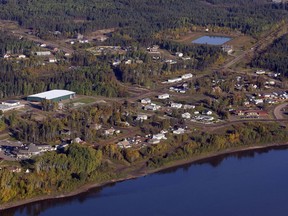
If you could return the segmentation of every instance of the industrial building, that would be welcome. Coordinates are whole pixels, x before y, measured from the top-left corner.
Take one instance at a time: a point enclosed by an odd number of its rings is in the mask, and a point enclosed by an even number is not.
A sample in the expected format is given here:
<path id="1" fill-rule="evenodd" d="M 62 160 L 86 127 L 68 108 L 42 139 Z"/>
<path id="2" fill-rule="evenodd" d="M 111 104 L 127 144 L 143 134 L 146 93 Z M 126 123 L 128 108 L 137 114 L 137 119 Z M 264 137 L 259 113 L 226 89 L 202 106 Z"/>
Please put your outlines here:
<path id="1" fill-rule="evenodd" d="M 74 98 L 76 93 L 71 91 L 65 90 L 58 90 L 54 89 L 56 90 L 52 90 L 36 94 L 32 95 L 30 95 L 27 97 L 27 101 L 40 102 L 44 100 L 50 100 L 54 102 L 58 102 L 60 101 Z"/>

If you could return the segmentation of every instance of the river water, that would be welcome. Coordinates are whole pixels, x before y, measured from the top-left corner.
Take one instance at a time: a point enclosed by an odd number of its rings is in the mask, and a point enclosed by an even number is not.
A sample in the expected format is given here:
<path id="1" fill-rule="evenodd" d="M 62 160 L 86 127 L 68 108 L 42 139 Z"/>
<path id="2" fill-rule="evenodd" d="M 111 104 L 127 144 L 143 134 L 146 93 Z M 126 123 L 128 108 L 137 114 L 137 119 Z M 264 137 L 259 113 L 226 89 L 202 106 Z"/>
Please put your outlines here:
<path id="1" fill-rule="evenodd" d="M 270 149 L 251 151 L 217 157 L 191 164 L 167 170 L 141 178 L 126 181 L 91 190 L 87 192 L 74 197 L 43 201 L 30 204 L 0 212 L 0 216 L 24 216 L 28 215 L 55 216 L 59 215 L 80 216 L 110 216 L 114 215 L 121 216 L 206 216 L 214 215 L 212 216 L 271 216 L 275 215 L 280 216 L 287 216 L 288 212 L 288 148 Z"/>

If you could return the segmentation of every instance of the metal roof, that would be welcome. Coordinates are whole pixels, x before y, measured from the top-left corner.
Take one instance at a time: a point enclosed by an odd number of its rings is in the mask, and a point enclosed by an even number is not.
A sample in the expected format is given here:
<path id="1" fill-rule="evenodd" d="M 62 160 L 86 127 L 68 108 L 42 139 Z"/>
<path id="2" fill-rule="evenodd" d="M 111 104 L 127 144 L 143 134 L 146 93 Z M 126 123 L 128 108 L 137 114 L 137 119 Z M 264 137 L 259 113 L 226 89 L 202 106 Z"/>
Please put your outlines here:
<path id="1" fill-rule="evenodd" d="M 74 94 L 76 93 L 71 91 L 65 90 L 60 90 L 54 89 L 56 90 L 52 90 L 36 94 L 27 96 L 30 97 L 36 97 L 49 100 L 65 96 L 73 94 Z"/>

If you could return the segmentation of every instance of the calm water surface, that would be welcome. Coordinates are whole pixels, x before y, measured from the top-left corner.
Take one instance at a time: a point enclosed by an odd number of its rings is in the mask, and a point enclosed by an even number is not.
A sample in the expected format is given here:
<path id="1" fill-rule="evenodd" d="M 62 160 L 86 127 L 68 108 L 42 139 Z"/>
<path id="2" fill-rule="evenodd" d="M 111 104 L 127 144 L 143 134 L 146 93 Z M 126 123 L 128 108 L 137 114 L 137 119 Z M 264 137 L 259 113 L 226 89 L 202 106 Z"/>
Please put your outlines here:
<path id="1" fill-rule="evenodd" d="M 192 43 L 196 44 L 200 44 L 217 45 L 221 45 L 231 40 L 233 38 L 228 37 L 218 36 L 203 36 L 199 38 L 196 38 L 198 39 L 192 41 Z"/>
<path id="2" fill-rule="evenodd" d="M 14 215 L 19 216 L 33 215 L 54 216 L 60 215 L 79 216 L 106 216 L 114 215 L 121 216 L 207 216 L 213 215 L 218 216 L 271 216 L 275 215 L 280 216 L 287 216 L 288 212 L 288 151 L 286 147 L 285 149 L 273 149 L 240 153 L 227 156 L 216 157 L 208 160 L 168 170 L 152 175 L 107 186 L 102 188 L 94 189 L 86 193 L 70 198 L 51 200 L 30 204 L 5 211 L 0 212 L 0 216 L 10 216 Z"/>

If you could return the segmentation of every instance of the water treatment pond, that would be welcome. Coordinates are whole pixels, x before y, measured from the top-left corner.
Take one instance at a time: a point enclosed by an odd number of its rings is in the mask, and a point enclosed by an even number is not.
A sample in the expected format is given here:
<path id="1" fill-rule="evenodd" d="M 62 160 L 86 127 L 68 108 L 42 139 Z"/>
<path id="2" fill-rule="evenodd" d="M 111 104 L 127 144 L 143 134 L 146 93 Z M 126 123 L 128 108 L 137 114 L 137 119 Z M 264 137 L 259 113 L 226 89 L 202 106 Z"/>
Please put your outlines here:
<path id="1" fill-rule="evenodd" d="M 203 36 L 201 37 L 196 39 L 191 42 L 195 44 L 199 44 L 216 45 L 221 45 L 231 40 L 233 38 L 221 36 Z"/>

